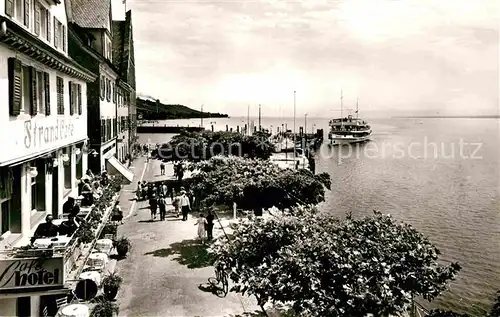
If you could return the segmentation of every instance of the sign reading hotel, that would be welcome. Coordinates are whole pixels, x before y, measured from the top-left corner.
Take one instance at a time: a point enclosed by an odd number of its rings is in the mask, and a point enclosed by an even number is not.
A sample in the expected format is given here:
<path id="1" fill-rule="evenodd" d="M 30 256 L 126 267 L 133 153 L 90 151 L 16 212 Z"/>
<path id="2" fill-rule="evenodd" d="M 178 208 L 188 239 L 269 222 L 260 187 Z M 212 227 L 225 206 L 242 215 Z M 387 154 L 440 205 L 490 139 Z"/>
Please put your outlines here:
<path id="1" fill-rule="evenodd" d="M 58 119 L 55 124 L 45 124 L 40 121 L 29 120 L 24 122 L 24 146 L 28 149 L 37 149 L 52 145 L 56 143 L 73 137 L 75 130 L 72 122 Z"/>
<path id="2" fill-rule="evenodd" d="M 59 286 L 63 286 L 64 279 L 63 274 L 63 257 L 57 257 L 55 258 L 42 259 L 40 258 L 36 259 L 32 258 L 28 259 L 6 260 L 0 260 L 0 290 L 15 289 L 38 288 Z"/>

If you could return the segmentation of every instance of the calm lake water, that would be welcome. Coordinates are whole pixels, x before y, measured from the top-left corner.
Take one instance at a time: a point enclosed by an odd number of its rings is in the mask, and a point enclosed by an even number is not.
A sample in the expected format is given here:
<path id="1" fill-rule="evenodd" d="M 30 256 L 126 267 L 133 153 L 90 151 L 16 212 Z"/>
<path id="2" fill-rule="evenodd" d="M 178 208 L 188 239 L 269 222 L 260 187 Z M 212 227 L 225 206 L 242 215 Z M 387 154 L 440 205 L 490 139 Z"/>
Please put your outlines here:
<path id="1" fill-rule="evenodd" d="M 317 172 L 329 172 L 332 179 L 332 190 L 327 193 L 326 200 L 320 207 L 342 217 L 349 211 L 357 216 L 370 215 L 374 209 L 393 215 L 397 219 L 409 223 L 429 237 L 442 251 L 442 259 L 446 261 L 457 261 L 464 267 L 447 292 L 431 304 L 422 303 L 428 308 L 451 309 L 466 312 L 475 316 L 484 316 L 491 306 L 496 291 L 500 288 L 500 120 L 496 119 L 368 119 L 374 132 L 372 141 L 358 147 L 331 148 L 325 144 L 318 155 L 316 167 Z M 204 126 L 209 130 L 213 124 L 215 130 L 225 130 L 226 124 L 236 130 L 236 126 L 244 127 L 247 118 L 225 118 L 221 119 L 204 119 Z M 262 127 L 274 129 L 286 123 L 289 129 L 293 129 L 293 119 L 262 118 Z M 307 118 L 307 130 L 323 128 L 327 134 L 328 118 Z M 159 124 L 200 126 L 201 119 L 189 120 L 165 120 Z M 140 135 L 141 142 L 168 142 L 170 135 Z M 297 130 L 305 124 L 304 117 L 296 121 Z M 257 126 L 257 118 L 251 118 Z"/>

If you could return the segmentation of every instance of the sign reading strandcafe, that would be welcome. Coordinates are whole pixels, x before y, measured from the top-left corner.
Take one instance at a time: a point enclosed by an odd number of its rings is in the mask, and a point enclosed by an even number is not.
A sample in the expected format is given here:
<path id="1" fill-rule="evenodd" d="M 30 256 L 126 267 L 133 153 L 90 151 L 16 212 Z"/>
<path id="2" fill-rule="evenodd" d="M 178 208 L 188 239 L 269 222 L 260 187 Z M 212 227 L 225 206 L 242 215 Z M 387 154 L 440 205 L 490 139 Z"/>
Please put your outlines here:
<path id="1" fill-rule="evenodd" d="M 63 286 L 63 257 L 57 257 L 55 258 L 24 259 L 12 260 L 4 260 L 0 261 L 0 290 L 11 289 L 39 288 L 46 287 Z"/>
<path id="2" fill-rule="evenodd" d="M 41 122 L 37 122 L 33 120 L 29 120 L 24 122 L 24 144 L 27 149 L 38 148 L 48 145 L 50 145 L 58 141 L 73 137 L 74 135 L 74 127 L 73 123 L 58 119 L 54 125 L 46 124 L 46 125 Z"/>

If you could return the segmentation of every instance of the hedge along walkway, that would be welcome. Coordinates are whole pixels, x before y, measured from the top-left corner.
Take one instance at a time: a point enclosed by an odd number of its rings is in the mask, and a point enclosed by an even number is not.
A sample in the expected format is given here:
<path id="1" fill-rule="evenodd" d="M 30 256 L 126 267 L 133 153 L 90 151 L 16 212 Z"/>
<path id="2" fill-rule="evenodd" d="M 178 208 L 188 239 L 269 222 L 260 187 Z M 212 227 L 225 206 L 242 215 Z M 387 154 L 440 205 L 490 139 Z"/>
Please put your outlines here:
<path id="1" fill-rule="evenodd" d="M 190 215 L 189 221 L 183 222 L 169 214 L 166 221 L 150 222 L 150 214 L 147 202 L 137 202 L 136 210 L 124 224 L 119 227 L 119 235 L 127 236 L 132 241 L 132 248 L 128 257 L 118 262 L 116 266 L 117 273 L 125 279 L 117 298 L 120 305 L 120 316 L 249 316 L 255 316 L 260 309 L 257 304 L 255 299 L 233 293 L 229 293 L 226 298 L 220 298 L 199 286 L 207 283 L 208 278 L 214 276 L 212 261 L 205 247 L 198 244 L 196 240 L 197 229 L 194 218 Z M 144 180 L 154 180 L 159 173 L 159 161 L 153 160 L 147 165 Z M 217 230 L 213 233 L 218 235 L 222 234 L 222 230 Z"/>

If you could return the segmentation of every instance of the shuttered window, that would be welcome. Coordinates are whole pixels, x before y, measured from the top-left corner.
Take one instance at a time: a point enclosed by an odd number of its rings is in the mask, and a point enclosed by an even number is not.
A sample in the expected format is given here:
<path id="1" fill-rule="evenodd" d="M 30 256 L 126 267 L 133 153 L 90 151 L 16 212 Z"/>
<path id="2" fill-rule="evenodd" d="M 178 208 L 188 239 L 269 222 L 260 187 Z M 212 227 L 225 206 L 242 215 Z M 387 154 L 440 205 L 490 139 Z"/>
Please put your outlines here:
<path id="1" fill-rule="evenodd" d="M 24 25 L 29 28 L 30 26 L 30 0 L 24 0 Z"/>
<path id="2" fill-rule="evenodd" d="M 105 141 L 106 131 L 105 120 L 103 119 L 101 119 L 101 143 L 104 143 Z"/>
<path id="3" fill-rule="evenodd" d="M 41 5 L 37 2 L 39 1 L 35 1 L 34 5 L 35 11 L 35 13 L 34 18 L 35 16 L 34 30 L 35 34 L 40 35 L 41 31 Z"/>
<path id="4" fill-rule="evenodd" d="M 107 81 L 106 86 L 106 99 L 109 103 L 111 100 L 111 82 L 108 78 L 106 81 Z"/>
<path id="5" fill-rule="evenodd" d="M 14 0 L 6 0 L 5 3 L 5 14 L 11 17 L 14 17 Z"/>
<path id="6" fill-rule="evenodd" d="M 81 115 L 82 115 L 82 101 L 81 86 L 79 83 L 77 86 L 77 98 L 78 114 Z"/>
<path id="7" fill-rule="evenodd" d="M 61 25 L 63 24 L 59 25 L 61 26 L 61 35 L 62 41 L 61 46 L 64 52 L 66 52 L 66 29 L 65 25 Z"/>
<path id="8" fill-rule="evenodd" d="M 47 116 L 51 114 L 50 92 L 50 78 L 49 74 L 45 72 L 44 75 L 44 79 L 45 93 L 44 98 L 45 96 L 45 113 Z"/>
<path id="9" fill-rule="evenodd" d="M 116 83 L 113 83 L 112 88 L 113 97 L 113 101 L 116 105 L 117 101 L 117 88 L 115 84 Z"/>
<path id="10" fill-rule="evenodd" d="M 35 68 L 34 67 L 30 67 L 29 69 L 31 86 L 30 84 L 30 113 L 33 116 L 37 115 L 38 111 L 38 98 L 37 77 L 37 73 Z"/>
<path id="11" fill-rule="evenodd" d="M 18 116 L 21 110 L 22 96 L 22 65 L 20 61 L 14 58 L 9 58 L 8 61 L 9 85 L 9 112 L 11 116 Z"/>
<path id="12" fill-rule="evenodd" d="M 105 90 L 106 80 L 104 76 L 101 76 L 100 83 L 100 96 L 101 100 L 105 101 Z"/>
<path id="13" fill-rule="evenodd" d="M 54 45 L 57 49 L 59 46 L 59 25 L 58 20 L 54 17 L 53 21 L 54 27 Z"/>
<path id="14" fill-rule="evenodd" d="M 51 20 L 52 22 L 51 16 L 49 11 L 47 9 L 47 38 L 46 38 L 49 43 L 52 43 L 52 27 Z"/>
<path id="15" fill-rule="evenodd" d="M 63 115 L 64 113 L 64 83 L 63 78 L 59 77 L 57 77 L 57 114 L 59 115 Z"/>
<path id="16" fill-rule="evenodd" d="M 74 95 L 75 91 L 74 87 L 74 83 L 70 81 L 68 85 L 69 91 L 69 105 L 70 115 L 73 115 L 74 113 L 74 104 L 75 100 Z"/>

